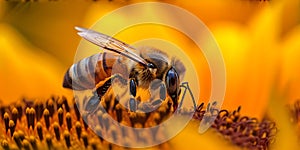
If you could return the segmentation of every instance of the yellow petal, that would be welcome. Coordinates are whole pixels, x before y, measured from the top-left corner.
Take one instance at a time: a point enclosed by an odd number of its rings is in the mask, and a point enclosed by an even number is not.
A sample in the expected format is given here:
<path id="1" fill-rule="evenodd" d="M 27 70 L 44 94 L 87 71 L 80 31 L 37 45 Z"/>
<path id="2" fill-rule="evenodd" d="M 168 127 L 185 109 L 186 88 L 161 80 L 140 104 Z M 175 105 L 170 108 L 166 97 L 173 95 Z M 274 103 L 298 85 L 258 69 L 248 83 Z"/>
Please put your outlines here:
<path id="1" fill-rule="evenodd" d="M 299 41 L 300 37 L 300 27 L 298 24 L 298 26 L 291 30 L 286 36 L 283 41 L 282 45 L 281 50 L 284 54 L 281 56 L 282 60 L 282 71 L 281 76 L 282 74 L 281 83 L 281 87 L 286 87 L 286 85 L 289 89 L 288 94 L 287 101 L 292 102 L 298 99 L 300 99 L 299 90 L 300 80 L 299 76 L 300 72 L 300 65 L 299 67 L 300 61 L 300 50 L 299 52 L 300 45 Z"/>
<path id="2" fill-rule="evenodd" d="M 41 49 L 48 52 L 59 59 L 58 60 L 69 66 L 73 61 L 73 57 L 75 53 L 80 38 L 77 35 L 74 26 L 80 25 L 82 19 L 88 6 L 93 2 L 91 1 L 87 2 L 75 1 L 67 1 L 59 0 L 54 2 L 35 2 L 7 3 L 1 7 L 6 7 L 5 15 L 3 16 L 3 20 L 7 23 L 13 26 L 25 36 L 32 44 Z"/>
<path id="3" fill-rule="evenodd" d="M 52 56 L 33 46 L 27 41 L 15 30 L 9 26 L 5 24 L 0 24 L 1 35 L 0 36 L 0 45 L 1 49 L 0 54 L 0 68 L 1 72 L 0 77 L 0 99 L 4 100 L 5 103 L 17 100 L 24 96 L 30 98 L 46 98 L 55 93 L 59 94 L 61 90 L 61 83 L 63 75 L 64 70 L 62 70 L 61 65 Z"/>

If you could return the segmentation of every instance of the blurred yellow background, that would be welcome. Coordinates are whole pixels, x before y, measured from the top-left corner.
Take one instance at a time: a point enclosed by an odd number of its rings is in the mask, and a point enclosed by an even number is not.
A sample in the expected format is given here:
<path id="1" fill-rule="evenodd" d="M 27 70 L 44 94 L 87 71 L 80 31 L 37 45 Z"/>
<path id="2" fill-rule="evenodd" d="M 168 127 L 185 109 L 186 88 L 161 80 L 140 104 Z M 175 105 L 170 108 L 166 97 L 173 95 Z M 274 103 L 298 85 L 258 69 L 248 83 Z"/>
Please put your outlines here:
<path id="1" fill-rule="evenodd" d="M 277 0 L 267 1 L 245 0 L 221 0 L 199 1 L 163 0 L 163 2 L 176 5 L 189 11 L 198 17 L 206 24 L 213 34 L 222 51 L 226 67 L 227 81 L 226 94 L 223 108 L 231 110 L 241 106 L 243 114 L 254 117 L 263 118 L 268 111 L 270 116 L 281 121 L 279 115 L 285 116 L 285 112 L 280 113 L 276 110 L 283 109 L 285 104 L 291 103 L 300 98 L 300 64 L 300 0 Z M 10 3 L 3 0 L 0 5 L 0 99 L 4 102 L 14 101 L 24 96 L 31 98 L 46 98 L 53 94 L 63 94 L 72 92 L 61 87 L 64 73 L 73 62 L 74 57 L 80 38 L 76 33 L 74 26 L 90 27 L 102 16 L 116 9 L 126 5 L 144 1 L 130 0 L 101 1 L 83 0 L 72 1 L 58 0 L 54 2 L 30 2 Z M 120 40 L 130 43 L 134 42 L 135 38 L 129 36 L 141 32 L 145 35 L 155 35 L 155 33 L 161 33 L 160 37 L 170 40 L 184 48 L 187 54 L 192 55 L 195 48 L 193 44 L 185 44 L 185 39 L 176 32 L 146 26 L 137 32 L 130 30 L 116 36 Z M 210 72 L 206 62 L 196 57 L 191 56 L 199 74 L 201 90 L 200 102 L 209 99 L 210 93 Z M 286 130 L 289 126 L 278 124 L 288 133 L 282 136 L 293 136 L 291 131 Z M 293 145 L 284 141 L 280 144 L 288 147 Z M 159 15 L 159 10 L 152 10 L 155 15 Z M 279 149 L 275 145 L 274 149 Z"/>

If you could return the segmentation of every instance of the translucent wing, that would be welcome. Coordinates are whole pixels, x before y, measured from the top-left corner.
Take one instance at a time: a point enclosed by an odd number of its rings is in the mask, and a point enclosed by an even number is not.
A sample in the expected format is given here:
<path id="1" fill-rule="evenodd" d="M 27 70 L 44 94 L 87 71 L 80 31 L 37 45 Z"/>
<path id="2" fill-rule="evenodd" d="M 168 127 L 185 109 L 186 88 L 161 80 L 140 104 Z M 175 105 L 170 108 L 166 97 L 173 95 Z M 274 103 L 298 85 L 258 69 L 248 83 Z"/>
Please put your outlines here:
<path id="1" fill-rule="evenodd" d="M 96 45 L 100 46 L 102 48 L 115 52 L 131 59 L 146 66 L 147 66 L 147 62 L 142 58 L 132 51 L 135 51 L 136 49 L 125 43 L 107 35 L 91 30 L 84 28 L 79 27 L 75 27 L 76 30 L 79 31 L 78 34 L 79 35 L 85 39 L 91 42 Z"/>

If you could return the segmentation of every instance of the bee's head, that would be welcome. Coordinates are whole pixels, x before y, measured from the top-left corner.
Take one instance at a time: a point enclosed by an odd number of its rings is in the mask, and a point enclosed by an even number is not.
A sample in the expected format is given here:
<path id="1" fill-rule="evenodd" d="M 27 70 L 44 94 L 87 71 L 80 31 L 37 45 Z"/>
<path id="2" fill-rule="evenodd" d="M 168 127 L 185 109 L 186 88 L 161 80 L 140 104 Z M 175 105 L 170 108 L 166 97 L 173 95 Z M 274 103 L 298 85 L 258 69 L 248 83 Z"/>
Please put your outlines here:
<path id="1" fill-rule="evenodd" d="M 147 64 L 147 68 L 153 76 L 156 76 L 157 69 L 156 65 L 155 65 L 151 62 Z"/>
<path id="2" fill-rule="evenodd" d="M 174 111 L 177 109 L 178 105 L 179 96 L 181 91 L 180 86 L 180 84 L 183 79 L 185 72 L 185 68 L 182 62 L 179 60 L 175 58 L 173 58 L 170 62 L 170 63 L 160 60 L 151 59 L 155 61 L 147 63 L 147 70 L 157 77 L 154 78 L 162 80 L 165 84 L 166 86 L 166 90 L 171 99 L 172 99 Z"/>

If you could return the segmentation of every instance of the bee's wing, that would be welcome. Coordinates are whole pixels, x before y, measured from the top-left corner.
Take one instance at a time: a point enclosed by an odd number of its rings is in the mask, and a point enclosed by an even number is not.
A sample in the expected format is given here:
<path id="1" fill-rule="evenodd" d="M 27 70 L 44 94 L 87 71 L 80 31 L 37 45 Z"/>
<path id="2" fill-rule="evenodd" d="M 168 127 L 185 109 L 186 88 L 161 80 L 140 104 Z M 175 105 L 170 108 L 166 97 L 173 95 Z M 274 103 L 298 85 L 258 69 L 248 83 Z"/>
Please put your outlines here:
<path id="1" fill-rule="evenodd" d="M 79 27 L 75 27 L 76 30 L 79 31 L 78 34 L 79 35 L 85 39 L 93 43 L 94 44 L 99 46 L 107 50 L 109 50 L 117 53 L 127 57 L 146 66 L 147 64 L 147 62 L 142 58 L 132 51 L 136 51 L 134 50 L 136 49 L 127 44 L 114 38 L 104 34 L 91 30 L 84 28 Z"/>

